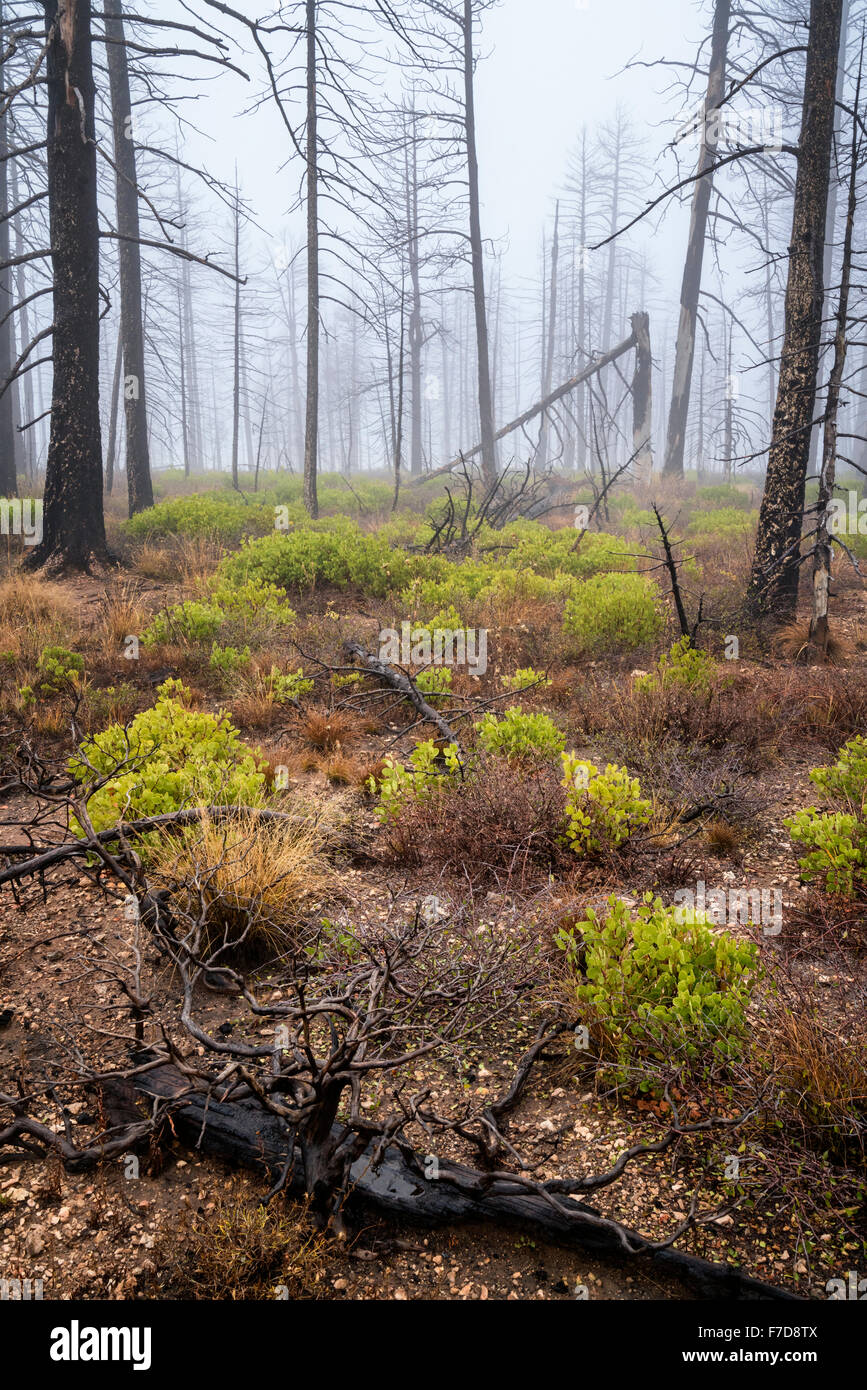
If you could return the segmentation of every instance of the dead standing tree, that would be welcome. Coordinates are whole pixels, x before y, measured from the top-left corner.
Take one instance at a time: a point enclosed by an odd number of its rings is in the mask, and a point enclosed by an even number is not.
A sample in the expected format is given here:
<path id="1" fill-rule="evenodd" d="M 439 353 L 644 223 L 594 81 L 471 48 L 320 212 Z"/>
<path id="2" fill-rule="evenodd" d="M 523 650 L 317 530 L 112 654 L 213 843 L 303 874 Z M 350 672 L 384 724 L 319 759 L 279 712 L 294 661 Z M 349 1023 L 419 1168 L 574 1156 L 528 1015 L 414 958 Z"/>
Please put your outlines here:
<path id="1" fill-rule="evenodd" d="M 716 159 L 719 111 L 725 92 L 726 66 L 730 19 L 731 0 L 716 0 L 706 100 L 700 118 L 698 176 L 693 192 L 688 242 L 681 289 L 680 312 L 664 468 L 665 474 L 683 476 L 684 450 L 688 420 L 697 320 L 709 207 L 713 184 L 712 169 Z"/>
<path id="2" fill-rule="evenodd" d="M 775 620 L 790 621 L 796 613 L 800 573 L 800 543 L 804 512 L 805 489 L 815 408 L 824 301 L 823 267 L 835 108 L 834 104 L 841 33 L 843 0 L 811 0 L 810 23 L 785 307 L 785 327 L 769 461 L 746 607 L 755 618 L 773 613 Z"/>
<path id="3" fill-rule="evenodd" d="M 118 233 L 119 237 L 120 309 L 124 380 L 123 386 L 126 432 L 126 461 L 129 515 L 153 506 L 154 499 L 150 469 L 145 368 L 137 162 L 122 0 L 106 0 L 105 37 L 111 97 Z"/>
<path id="4" fill-rule="evenodd" d="M 47 55 L 47 176 L 50 213 L 54 316 L 50 331 L 53 342 L 54 377 L 50 437 L 44 500 L 43 539 L 24 560 L 27 567 L 62 571 L 70 568 L 84 570 L 110 560 L 106 542 L 102 506 L 94 503 L 102 497 L 102 450 L 99 408 L 99 242 L 91 14 L 90 0 L 44 0 Z"/>

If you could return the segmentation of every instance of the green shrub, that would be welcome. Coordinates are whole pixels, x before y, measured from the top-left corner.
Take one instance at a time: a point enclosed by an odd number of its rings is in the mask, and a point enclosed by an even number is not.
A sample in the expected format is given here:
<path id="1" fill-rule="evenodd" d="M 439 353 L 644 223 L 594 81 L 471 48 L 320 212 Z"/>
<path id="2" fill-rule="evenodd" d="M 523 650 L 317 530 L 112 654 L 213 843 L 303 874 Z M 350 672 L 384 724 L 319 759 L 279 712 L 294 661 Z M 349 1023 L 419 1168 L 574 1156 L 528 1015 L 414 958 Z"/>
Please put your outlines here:
<path id="1" fill-rule="evenodd" d="M 591 652 L 634 648 L 648 644 L 657 638 L 664 624 L 664 614 L 658 592 L 653 585 L 642 576 L 634 574 L 610 574 L 597 576 L 577 585 L 566 604 L 564 620 L 565 631 L 576 639 L 582 650 Z"/>
<path id="2" fill-rule="evenodd" d="M 303 667 L 294 672 L 282 672 L 276 667 L 272 667 L 270 674 L 266 680 L 266 687 L 272 698 L 279 704 L 295 704 L 302 695 L 310 693 L 314 687 L 314 681 L 304 677 Z"/>
<path id="3" fill-rule="evenodd" d="M 44 649 L 39 657 L 37 665 L 37 689 L 46 694 L 56 694 L 68 689 L 81 687 L 84 675 L 84 657 L 62 646 L 49 646 Z"/>
<path id="4" fill-rule="evenodd" d="M 751 510 L 753 505 L 750 494 L 731 483 L 723 483 L 704 486 L 697 488 L 695 495 L 696 502 L 699 508 L 717 508 Z"/>
<path id="5" fill-rule="evenodd" d="M 234 585 L 223 576 L 211 581 L 206 601 L 187 600 L 157 614 L 143 634 L 142 642 L 147 647 L 169 642 L 183 642 L 190 645 L 207 644 L 223 631 L 259 642 L 276 627 L 293 625 L 296 615 L 287 602 L 285 593 L 272 584 L 254 578 Z"/>
<path id="6" fill-rule="evenodd" d="M 380 794 L 375 814 L 380 821 L 384 822 L 397 816 L 405 800 L 410 797 L 420 802 L 447 782 L 457 780 L 461 772 L 460 754 L 456 744 L 448 744 L 441 751 L 433 739 L 417 744 L 410 756 L 408 768 L 391 756 L 387 758 L 378 783 L 376 778 L 370 777 L 367 784 L 370 790 Z"/>
<path id="7" fill-rule="evenodd" d="M 249 646 L 241 650 L 231 646 L 222 647 L 215 643 L 212 648 L 209 661 L 210 667 L 226 676 L 232 676 L 250 667 L 252 657 Z"/>
<path id="8" fill-rule="evenodd" d="M 213 537 L 227 544 L 237 544 L 244 535 L 268 533 L 274 527 L 274 508 L 261 501 L 247 502 L 238 494 L 208 492 L 185 497 L 171 498 L 137 514 L 125 523 L 125 531 L 135 540 L 176 536 Z"/>
<path id="9" fill-rule="evenodd" d="M 579 759 L 574 752 L 563 752 L 562 759 L 564 776 L 563 784 L 567 791 L 567 818 L 566 841 L 575 852 L 581 855 L 617 847 L 626 842 L 635 830 L 649 823 L 653 805 L 642 797 L 638 779 L 630 777 L 627 769 L 609 764 L 603 773 L 591 762 Z"/>
<path id="10" fill-rule="evenodd" d="M 136 715 L 127 729 L 116 723 L 86 741 L 69 765 L 72 776 L 84 783 L 95 772 L 109 779 L 90 799 L 87 807 L 95 830 L 106 829 L 122 819 L 128 820 L 164 814 L 185 808 L 211 805 L 260 804 L 265 783 L 265 765 L 258 755 L 242 742 L 240 734 L 225 714 L 214 715 L 188 708 L 189 694 L 179 681 L 169 681 L 160 687 L 155 706 Z"/>
<path id="11" fill-rule="evenodd" d="M 701 538 L 736 539 L 747 536 L 756 524 L 756 515 L 745 512 L 736 507 L 728 506 L 705 512 L 697 511 L 691 517 L 688 529 L 690 535 Z"/>
<path id="12" fill-rule="evenodd" d="M 541 714 L 525 714 L 519 705 L 506 710 L 502 718 L 490 712 L 475 724 L 479 745 L 489 754 L 503 756 L 512 761 L 528 756 L 555 757 L 563 751 L 565 744 L 565 736 L 548 716 Z"/>
<path id="13" fill-rule="evenodd" d="M 222 573 L 230 581 L 255 578 L 285 590 L 306 590 L 326 584 L 344 589 L 354 585 L 373 596 L 382 597 L 405 586 L 413 575 L 408 554 L 376 535 L 363 535 L 355 524 L 344 517 L 312 523 L 287 534 L 274 534 L 244 544 L 239 554 L 224 562 Z"/>
<path id="14" fill-rule="evenodd" d="M 142 644 L 147 647 L 168 643 L 182 642 L 191 645 L 206 644 L 212 642 L 219 632 L 223 621 L 223 613 L 216 605 L 187 600 L 157 614 L 142 635 Z"/>
<path id="15" fill-rule="evenodd" d="M 432 667 L 415 675 L 414 680 L 419 691 L 423 694 L 429 695 L 446 694 L 452 691 L 452 670 L 445 667 Z"/>
<path id="16" fill-rule="evenodd" d="M 579 1002 L 585 1006 L 587 1020 L 600 1028 L 604 1055 L 613 1064 L 614 1080 L 625 1085 L 644 1062 L 662 1065 L 685 1056 L 690 1062 L 735 1059 L 742 1055 L 746 1033 L 746 1009 L 760 972 L 757 946 L 712 930 L 709 920 L 699 913 L 689 922 L 681 921 L 677 912 L 649 894 L 634 912 L 616 896 L 609 897 L 606 912 L 600 915 L 591 909 L 583 920 L 559 930 L 555 942 L 564 953 Z M 638 1088 L 653 1090 L 653 1082 L 643 1078 Z"/>
<path id="17" fill-rule="evenodd" d="M 545 676 L 544 672 L 539 672 L 529 667 L 520 669 L 509 675 L 502 675 L 501 683 L 505 689 L 516 693 L 534 687 L 542 688 L 549 687 L 552 682 Z"/>
<path id="18" fill-rule="evenodd" d="M 814 769 L 809 775 L 821 793 L 826 809 L 809 806 L 784 822 L 794 841 L 806 847 L 808 852 L 799 862 L 803 881 L 823 880 L 828 892 L 852 898 L 867 891 L 867 740 L 859 735 L 844 745 L 834 765 Z"/>
<path id="19" fill-rule="evenodd" d="M 636 680 L 636 689 L 646 692 L 677 687 L 697 693 L 709 693 L 716 670 L 716 662 L 709 654 L 693 645 L 689 637 L 683 637 L 674 643 L 669 652 L 662 655 L 657 663 L 655 672 Z"/>

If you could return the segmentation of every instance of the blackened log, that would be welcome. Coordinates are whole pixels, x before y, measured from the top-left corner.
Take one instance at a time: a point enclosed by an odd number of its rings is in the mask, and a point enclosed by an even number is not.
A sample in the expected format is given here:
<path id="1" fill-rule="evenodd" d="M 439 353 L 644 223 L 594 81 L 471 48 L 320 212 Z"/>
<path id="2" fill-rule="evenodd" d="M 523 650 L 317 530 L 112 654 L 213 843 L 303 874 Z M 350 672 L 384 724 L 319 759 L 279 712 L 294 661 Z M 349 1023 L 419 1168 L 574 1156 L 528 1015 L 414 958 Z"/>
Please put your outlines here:
<path id="1" fill-rule="evenodd" d="M 504 1224 L 530 1227 L 535 1235 L 561 1247 L 585 1249 L 601 1256 L 625 1257 L 624 1236 L 636 1259 L 650 1260 L 655 1268 L 680 1280 L 700 1298 L 751 1300 L 799 1300 L 798 1295 L 754 1279 L 729 1266 L 715 1264 L 674 1249 L 654 1250 L 641 1234 L 608 1221 L 589 1206 L 569 1198 L 558 1198 L 560 1209 L 532 1191 L 485 1192 L 486 1175 L 462 1165 L 440 1159 L 438 1181 L 423 1178 L 424 1160 L 419 1155 L 416 1169 L 397 1147 L 388 1147 L 374 1172 L 369 1149 L 352 1166 L 353 1186 L 344 1209 L 351 1218 L 367 1211 L 430 1228 L 472 1221 L 496 1220 Z M 191 1090 L 184 1075 L 169 1064 L 153 1068 L 137 1077 L 137 1088 L 144 1097 L 178 1098 L 171 1112 L 173 1132 L 197 1151 L 258 1171 L 264 1183 L 280 1179 L 285 1166 L 287 1147 L 285 1124 L 252 1097 L 225 1103 L 212 1094 Z M 303 1160 L 299 1151 L 285 1186 L 289 1192 L 304 1192 Z"/>

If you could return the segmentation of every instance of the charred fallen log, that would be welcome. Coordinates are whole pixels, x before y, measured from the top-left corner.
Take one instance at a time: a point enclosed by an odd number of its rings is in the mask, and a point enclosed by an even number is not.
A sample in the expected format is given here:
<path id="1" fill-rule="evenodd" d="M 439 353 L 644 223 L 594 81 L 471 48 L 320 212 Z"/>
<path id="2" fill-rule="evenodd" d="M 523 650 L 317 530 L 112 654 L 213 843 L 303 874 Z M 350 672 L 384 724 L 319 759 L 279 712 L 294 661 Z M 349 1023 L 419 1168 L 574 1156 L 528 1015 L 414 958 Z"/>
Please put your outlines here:
<path id="1" fill-rule="evenodd" d="M 372 1145 L 351 1165 L 352 1187 L 345 1209 L 353 1215 L 366 1211 L 429 1227 L 492 1219 L 503 1223 L 531 1227 L 536 1235 L 558 1245 L 583 1249 L 600 1255 L 651 1260 L 656 1268 L 682 1281 L 697 1297 L 745 1300 L 799 1300 L 797 1295 L 754 1279 L 729 1266 L 715 1264 L 671 1248 L 656 1248 L 643 1236 L 607 1219 L 592 1207 L 565 1196 L 550 1200 L 521 1186 L 459 1164 L 440 1159 L 427 1178 L 425 1159 L 392 1145 L 379 1152 Z M 253 1096 L 226 1102 L 209 1093 L 191 1089 L 186 1076 L 170 1065 L 156 1067 L 138 1077 L 135 1086 L 144 1097 L 172 1100 L 172 1128 L 180 1140 L 203 1152 L 259 1171 L 264 1181 L 284 1179 L 285 1190 L 303 1192 L 305 1184 L 301 1152 L 295 1154 L 293 1171 L 286 1173 L 287 1134 L 284 1123 Z"/>

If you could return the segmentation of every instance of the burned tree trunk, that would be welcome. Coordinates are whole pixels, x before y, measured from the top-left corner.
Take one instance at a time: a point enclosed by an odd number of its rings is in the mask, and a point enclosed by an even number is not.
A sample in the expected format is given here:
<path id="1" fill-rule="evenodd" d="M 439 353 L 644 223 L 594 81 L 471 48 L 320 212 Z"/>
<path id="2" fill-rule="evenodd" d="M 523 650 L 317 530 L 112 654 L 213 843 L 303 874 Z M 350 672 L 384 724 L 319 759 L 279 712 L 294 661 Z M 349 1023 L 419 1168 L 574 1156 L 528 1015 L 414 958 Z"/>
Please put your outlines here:
<path id="1" fill-rule="evenodd" d="M 634 314 L 631 321 L 636 347 L 636 358 L 632 389 L 633 405 L 633 454 L 636 478 L 649 482 L 653 467 L 652 444 L 652 358 L 650 338 L 649 315 L 645 312 Z"/>
<path id="2" fill-rule="evenodd" d="M 123 340 L 119 332 L 117 343 L 110 404 L 109 429 L 106 457 L 104 484 L 105 494 L 110 496 L 113 488 L 115 465 L 117 452 L 118 415 L 121 381 L 123 370 Z"/>
<path id="3" fill-rule="evenodd" d="M 474 79 L 473 0 L 464 0 L 463 26 L 465 106 L 465 128 L 469 195 L 470 237 L 478 367 L 478 391 L 481 437 L 481 462 L 483 478 L 488 487 L 493 486 L 497 478 L 497 458 L 491 376 L 484 265 L 484 254 L 481 228 L 479 173 L 476 139 Z"/>
<path id="4" fill-rule="evenodd" d="M 10 203 L 8 193 L 8 125 L 6 113 L 3 109 L 0 113 L 0 394 L 0 492 L 0 496 L 8 497 L 17 494 L 17 483 L 15 463 L 14 402 L 15 385 L 10 379 L 14 363 L 13 270 L 8 265 L 10 257 Z M 3 88 L 3 4 L 0 0 L 0 92 Z"/>
<path id="5" fill-rule="evenodd" d="M 680 316 L 677 340 L 664 469 L 665 474 L 682 476 L 684 469 L 684 449 L 689 410 L 698 306 L 701 287 L 703 257 L 713 179 L 712 174 L 706 172 L 694 185 L 688 244 L 682 280 Z M 717 147 L 717 112 L 725 94 L 725 78 L 731 5 L 729 0 L 716 0 L 706 101 L 702 115 L 699 173 L 713 167 Z"/>
<path id="6" fill-rule="evenodd" d="M 810 27 L 785 308 L 785 325 L 769 461 L 747 601 L 748 610 L 755 618 L 773 611 L 776 619 L 791 620 L 796 613 L 799 581 L 800 541 L 804 508 L 806 478 L 815 405 L 824 305 L 823 262 L 834 120 L 834 100 L 842 18 L 843 0 L 811 0 Z"/>
<path id="7" fill-rule="evenodd" d="M 93 562 L 109 561 L 104 528 L 101 436 L 99 408 L 99 245 L 90 0 L 44 0 L 47 40 L 47 165 L 53 276 L 53 387 L 50 436 L 44 499 L 43 538 L 23 563 L 29 568 L 46 567 L 53 571 L 89 570 Z"/>
<path id="8" fill-rule="evenodd" d="M 846 218 L 832 370 L 829 378 L 823 438 L 823 454 L 817 508 L 818 515 L 817 532 L 813 553 L 813 607 L 809 635 L 809 647 L 823 659 L 827 658 L 830 637 L 829 620 L 829 604 L 832 562 L 832 549 L 829 514 L 835 485 L 838 435 L 838 416 L 848 349 L 849 305 L 852 283 L 853 240 L 857 204 L 860 143 L 858 122 L 853 120 L 853 128 Z M 861 88 L 861 70 L 859 66 L 854 112 L 859 111 Z"/>
<path id="9" fill-rule="evenodd" d="M 120 313 L 124 366 L 124 403 L 126 430 L 126 461 L 129 516 L 154 505 L 150 468 L 145 379 L 140 237 L 136 154 L 133 130 L 130 85 L 123 17 L 122 0 L 106 0 L 106 47 L 111 99 L 116 186 L 117 221 L 119 238 Z"/>
<path id="10" fill-rule="evenodd" d="M 307 64 L 306 194 L 307 206 L 307 335 L 306 414 L 304 460 L 304 504 L 312 519 L 318 516 L 317 472 L 318 468 L 319 403 L 320 295 L 318 200 L 318 104 L 317 69 L 316 0 L 307 0 L 306 22 Z"/>

